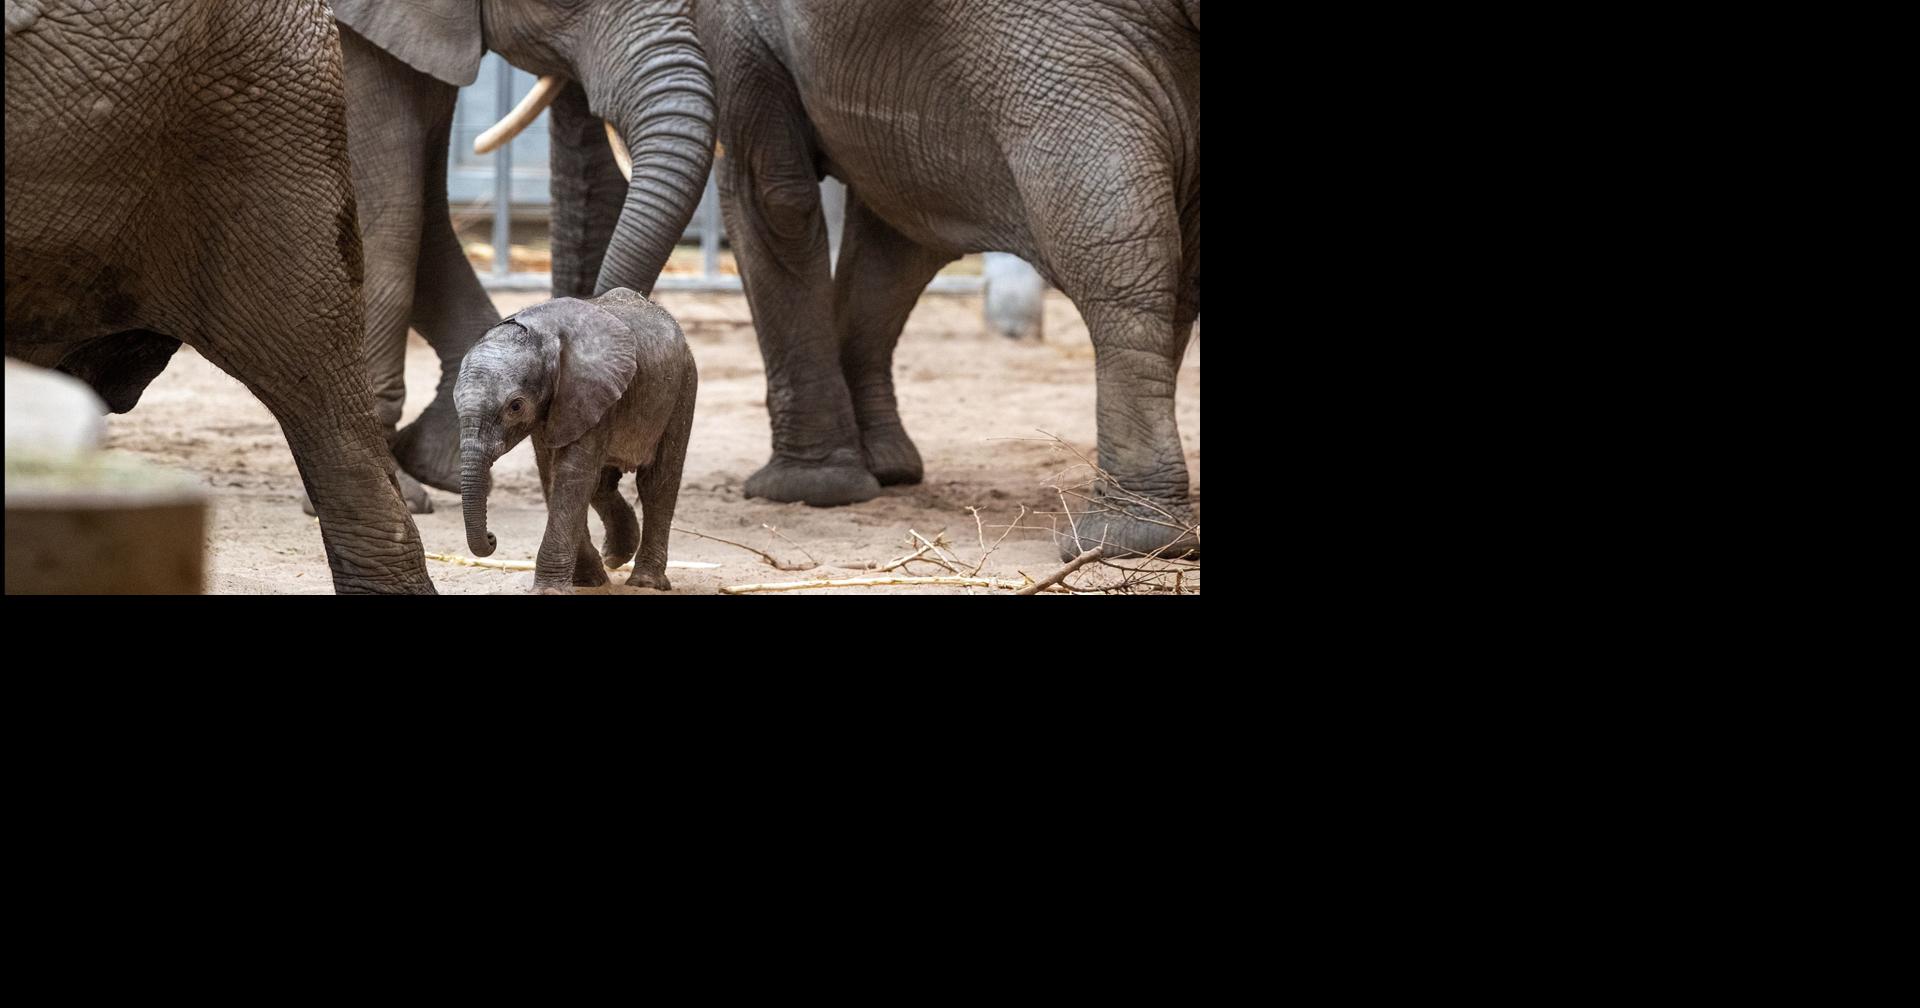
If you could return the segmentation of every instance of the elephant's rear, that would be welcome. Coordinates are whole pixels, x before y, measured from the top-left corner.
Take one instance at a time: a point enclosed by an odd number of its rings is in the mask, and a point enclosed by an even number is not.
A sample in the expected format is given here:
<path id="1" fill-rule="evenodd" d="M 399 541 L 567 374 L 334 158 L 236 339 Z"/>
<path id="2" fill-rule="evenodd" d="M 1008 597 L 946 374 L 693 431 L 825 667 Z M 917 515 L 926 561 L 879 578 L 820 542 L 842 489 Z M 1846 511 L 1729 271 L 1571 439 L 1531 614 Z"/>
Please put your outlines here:
<path id="1" fill-rule="evenodd" d="M 175 293 L 194 278 L 177 275 L 182 263 L 220 262 L 234 241 L 233 222 L 274 226 L 283 248 L 248 253 L 255 259 L 286 251 L 286 269 L 312 264 L 340 286 L 323 311 L 345 311 L 359 281 L 359 245 L 338 226 L 343 213 L 352 224 L 337 35 L 322 3 L 246 3 L 202 0 L 189 4 L 154 4 L 125 0 L 105 6 L 50 4 L 22 13 L 10 4 L 7 24 L 6 179 L 9 322 L 28 297 L 14 298 L 16 282 L 34 291 L 103 289 L 100 303 L 74 302 L 63 322 L 70 330 L 154 328 L 177 332 L 197 326 L 221 306 L 204 303 L 220 293 L 203 283 L 195 298 Z M 158 266 L 176 271 L 161 282 L 151 276 Z M 277 187 L 258 184 L 263 172 L 275 176 Z"/>

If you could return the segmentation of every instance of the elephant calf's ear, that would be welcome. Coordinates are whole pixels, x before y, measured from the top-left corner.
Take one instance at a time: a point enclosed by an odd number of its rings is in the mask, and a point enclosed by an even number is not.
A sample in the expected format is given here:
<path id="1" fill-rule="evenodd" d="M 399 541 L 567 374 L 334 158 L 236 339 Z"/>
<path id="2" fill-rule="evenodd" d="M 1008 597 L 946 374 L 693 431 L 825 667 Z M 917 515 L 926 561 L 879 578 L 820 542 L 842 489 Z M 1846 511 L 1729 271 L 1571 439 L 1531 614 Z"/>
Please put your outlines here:
<path id="1" fill-rule="evenodd" d="M 631 385 L 637 370 L 637 339 L 629 327 L 612 313 L 581 299 L 559 298 L 516 313 L 513 320 L 544 340 L 557 342 L 558 351 L 553 393 L 546 417 L 546 438 L 555 447 L 572 443 L 597 425 Z"/>

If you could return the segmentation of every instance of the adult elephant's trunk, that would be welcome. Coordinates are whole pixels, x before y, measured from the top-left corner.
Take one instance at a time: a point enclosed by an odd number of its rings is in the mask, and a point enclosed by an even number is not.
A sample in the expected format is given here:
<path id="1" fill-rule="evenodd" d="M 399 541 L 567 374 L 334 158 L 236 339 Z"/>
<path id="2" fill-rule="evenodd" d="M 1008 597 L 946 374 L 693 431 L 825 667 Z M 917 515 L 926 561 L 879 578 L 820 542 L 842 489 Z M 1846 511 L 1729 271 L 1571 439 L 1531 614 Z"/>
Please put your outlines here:
<path id="1" fill-rule="evenodd" d="M 492 555 L 496 546 L 495 536 L 488 530 L 486 520 L 487 498 L 490 491 L 490 470 L 494 461 L 484 449 L 470 441 L 463 449 L 461 494 L 467 539 L 470 551 L 479 558 Z"/>
<path id="2" fill-rule="evenodd" d="M 648 293 L 699 204 L 712 161 L 715 104 L 712 78 L 688 13 L 680 5 L 632 4 L 612 6 L 603 29 L 588 34 L 587 50 L 577 60 L 590 110 L 611 124 L 624 141 L 632 160 L 632 174 L 595 283 L 595 295 L 620 286 Z"/>

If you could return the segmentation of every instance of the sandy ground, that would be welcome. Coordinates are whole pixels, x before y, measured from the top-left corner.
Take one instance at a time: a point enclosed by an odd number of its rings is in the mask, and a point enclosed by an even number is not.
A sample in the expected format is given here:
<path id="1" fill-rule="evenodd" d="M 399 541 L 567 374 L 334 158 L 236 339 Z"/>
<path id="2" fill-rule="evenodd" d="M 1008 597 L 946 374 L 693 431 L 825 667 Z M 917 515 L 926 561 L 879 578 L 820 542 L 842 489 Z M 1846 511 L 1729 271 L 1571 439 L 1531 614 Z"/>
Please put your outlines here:
<path id="1" fill-rule="evenodd" d="M 770 440 L 763 368 L 744 296 L 667 291 L 657 298 L 681 323 L 697 358 L 702 387 L 674 525 L 753 546 L 811 570 L 778 571 L 743 549 L 675 532 L 671 559 L 720 563 L 718 569 L 669 569 L 674 594 L 711 594 L 724 585 L 872 575 L 859 568 L 910 552 L 909 529 L 930 537 L 942 530 L 968 568 L 984 554 L 969 505 L 979 508 L 990 545 L 1025 506 L 1035 512 L 1060 511 L 1059 499 L 1050 488 L 1075 461 L 1037 433 L 1051 431 L 1092 457 L 1095 438 L 1093 350 L 1084 325 L 1070 301 L 1050 291 L 1044 344 L 1017 345 L 982 331 L 978 296 L 925 294 L 908 323 L 894 362 L 902 415 L 923 456 L 927 477 L 921 485 L 886 487 L 876 500 L 832 509 L 745 499 L 741 484 L 768 459 Z M 326 593 L 333 590 L 317 524 L 299 510 L 300 479 L 277 423 L 242 385 L 184 347 L 131 413 L 108 418 L 107 446 L 201 477 L 212 493 L 207 586 L 210 593 Z M 489 522 L 500 543 L 493 560 L 534 558 L 546 521 L 530 444 L 525 442 L 497 463 Z M 1060 566 L 1047 518 L 1030 516 L 988 557 L 982 577 L 1037 577 Z M 441 593 L 524 593 L 531 589 L 533 573 L 466 567 L 429 560 L 429 571 Z M 1200 488 L 1199 341 L 1197 330 L 1178 378 L 1179 423 L 1197 502 Z M 467 555 L 457 495 L 432 490 L 435 512 L 415 517 L 426 552 Z M 423 407 L 437 380 L 437 361 L 425 343 L 412 335 L 408 360 L 408 421 Z M 975 587 L 919 586 L 820 590 L 820 594 L 989 592 Z M 494 300 L 503 314 L 544 299 L 541 293 L 502 292 Z M 1111 584 L 1121 572 L 1095 567 L 1073 579 L 1076 584 Z M 660 594 L 623 585 L 624 574 L 613 573 L 613 585 L 595 593 Z M 1198 567 L 1182 575 L 1182 590 L 1198 591 Z M 914 576 L 944 573 L 916 562 Z M 1083 469 L 1064 473 L 1067 485 L 1083 478 Z M 635 494 L 630 475 L 621 486 L 630 502 Z M 601 534 L 596 516 L 589 519 L 597 545 Z"/>

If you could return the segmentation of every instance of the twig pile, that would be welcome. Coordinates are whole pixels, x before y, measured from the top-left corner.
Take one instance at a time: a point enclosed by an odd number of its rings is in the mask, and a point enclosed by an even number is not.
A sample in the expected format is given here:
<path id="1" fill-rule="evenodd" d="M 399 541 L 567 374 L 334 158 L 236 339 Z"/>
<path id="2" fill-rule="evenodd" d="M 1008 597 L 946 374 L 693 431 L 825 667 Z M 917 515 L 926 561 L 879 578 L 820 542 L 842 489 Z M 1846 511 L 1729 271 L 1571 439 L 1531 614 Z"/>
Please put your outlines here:
<path id="1" fill-rule="evenodd" d="M 1198 563 L 1186 560 L 1189 550 L 1178 556 L 1165 556 L 1168 546 L 1140 558 L 1107 559 L 1108 543 L 1097 544 L 1038 580 L 1019 570 L 1020 580 L 980 577 L 988 561 L 1015 529 L 1048 533 L 1056 539 L 1062 535 L 1058 520 L 1064 517 L 1077 542 L 1083 542 L 1078 522 L 1087 515 L 1111 510 L 1179 531 L 1174 540 L 1199 539 L 1200 525 L 1183 521 L 1146 496 L 1128 490 L 1090 459 L 1053 434 L 1041 430 L 1046 440 L 1080 460 L 1046 484 L 1061 500 L 1060 512 L 1030 512 L 1026 505 L 989 545 L 983 513 L 979 507 L 966 508 L 975 520 L 981 555 L 971 566 L 957 558 L 943 528 L 930 537 L 908 528 L 907 552 L 882 563 L 868 563 L 865 569 L 876 575 L 900 574 L 892 577 L 876 576 L 723 586 L 719 591 L 730 594 L 827 588 L 941 585 L 1008 590 L 1018 594 L 1094 594 L 1189 593 L 1199 569 Z M 1047 527 L 1022 524 L 1030 514 L 1048 518 Z M 1072 483 L 1060 477 L 1081 467 L 1089 474 Z M 916 575 L 911 568 L 916 564 L 944 573 Z M 1097 565 L 1097 569 L 1081 575 L 1080 584 L 1069 583 L 1068 578 Z M 1079 513 L 1073 510 L 1069 497 L 1084 505 Z"/>

